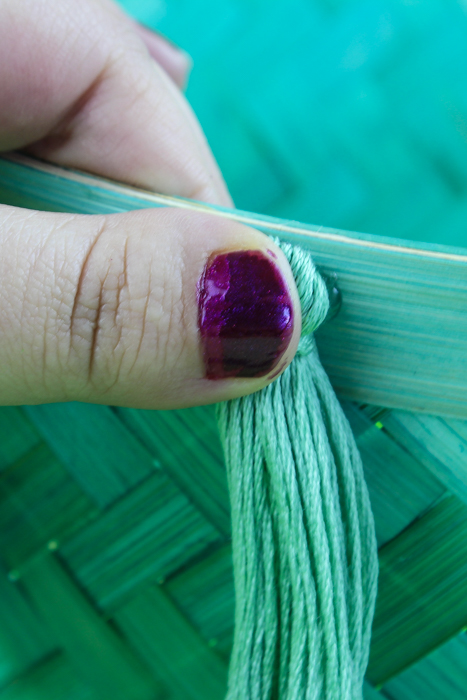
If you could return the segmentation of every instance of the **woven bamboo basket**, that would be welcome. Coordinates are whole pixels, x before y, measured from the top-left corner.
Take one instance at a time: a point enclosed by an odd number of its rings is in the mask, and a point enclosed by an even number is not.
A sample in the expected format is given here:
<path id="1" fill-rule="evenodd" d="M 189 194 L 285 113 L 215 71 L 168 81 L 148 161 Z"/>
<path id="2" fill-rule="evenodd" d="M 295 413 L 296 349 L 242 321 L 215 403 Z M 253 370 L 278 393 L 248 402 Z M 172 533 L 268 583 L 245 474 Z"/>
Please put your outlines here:
<path id="1" fill-rule="evenodd" d="M 239 0 L 224 11 L 235 15 L 211 36 L 212 52 L 199 37 L 183 42 L 194 13 L 188 2 L 179 4 L 187 26 L 171 20 L 170 3 L 161 27 L 185 44 L 207 69 L 222 37 L 233 46 L 232 66 L 243 49 L 252 60 L 273 43 L 279 23 L 309 28 L 325 31 L 321 46 L 341 46 L 342 72 L 330 58 L 326 70 L 346 107 L 333 112 L 334 98 L 316 76 L 305 91 L 298 87 L 293 111 L 279 104 L 273 120 L 270 112 L 284 79 L 273 60 L 274 81 L 261 92 L 231 80 L 232 94 L 215 91 L 217 128 L 206 118 L 206 129 L 238 203 L 247 208 L 269 212 L 272 216 L 215 210 L 215 215 L 232 217 L 310 249 L 322 272 L 336 275 L 343 302 L 339 314 L 316 334 L 321 358 L 341 401 L 361 451 L 375 519 L 379 546 L 380 580 L 365 700 L 463 700 L 467 699 L 467 220 L 467 143 L 463 125 L 467 122 L 467 16 L 458 2 L 376 2 L 295 2 L 288 10 L 253 13 Z M 223 700 L 234 619 L 229 503 L 223 458 L 212 407 L 156 412 L 72 403 L 0 408 L 0 700 Z M 14 155 L 0 160 L 0 202 L 37 209 L 97 213 L 161 206 L 205 207 L 144 192 Z M 202 116 L 209 111 L 194 78 L 192 99 Z M 248 31 L 241 46 L 234 40 L 243 14 L 249 14 Z M 415 75 L 422 76 L 419 63 L 431 59 L 417 94 Z M 241 86 L 244 112 L 233 120 Z M 299 224 L 285 220 L 291 216 L 329 226 Z M 310 108 L 323 95 L 323 117 Z M 220 136 L 234 122 L 229 143 Z M 151 19 L 147 7 L 139 4 L 143 20 Z M 301 132 L 301 149 L 292 148 Z M 349 233 L 350 228 L 374 233 Z"/>

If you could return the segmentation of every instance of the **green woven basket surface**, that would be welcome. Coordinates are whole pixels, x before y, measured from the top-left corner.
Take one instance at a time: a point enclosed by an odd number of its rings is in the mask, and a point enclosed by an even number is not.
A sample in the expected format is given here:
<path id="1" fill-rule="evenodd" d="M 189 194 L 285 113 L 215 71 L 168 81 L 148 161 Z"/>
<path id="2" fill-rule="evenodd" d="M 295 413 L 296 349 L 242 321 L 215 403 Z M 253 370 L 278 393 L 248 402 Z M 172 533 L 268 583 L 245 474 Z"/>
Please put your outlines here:
<path id="1" fill-rule="evenodd" d="M 221 700 L 225 694 L 226 674 L 233 629 L 234 597 L 231 564 L 229 503 L 224 466 L 212 407 L 156 412 L 70 403 L 18 408 L 0 408 L 0 700 Z M 159 28 L 190 51 L 196 63 L 188 91 L 239 208 L 346 229 L 461 246 L 467 243 L 467 17 L 462 3 L 451 0 L 292 0 L 273 3 L 260 0 L 169 0 L 163 3 L 126 0 L 123 4 L 141 20 Z M 467 410 L 440 416 L 346 400 L 343 404 L 361 451 L 375 516 L 380 553 L 380 585 L 365 696 L 367 700 L 459 700 L 467 698 L 467 486 Z M 347 328 L 358 328 L 359 319 L 346 317 L 344 300 Z"/>

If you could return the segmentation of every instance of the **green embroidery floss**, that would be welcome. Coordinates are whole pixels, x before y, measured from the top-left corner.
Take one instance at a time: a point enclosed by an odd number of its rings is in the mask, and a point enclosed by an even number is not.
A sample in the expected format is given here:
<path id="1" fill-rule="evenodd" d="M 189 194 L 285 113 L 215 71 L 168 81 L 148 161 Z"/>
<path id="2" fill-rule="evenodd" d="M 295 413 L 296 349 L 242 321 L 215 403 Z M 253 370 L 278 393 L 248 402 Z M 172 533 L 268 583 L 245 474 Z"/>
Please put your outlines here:
<path id="1" fill-rule="evenodd" d="M 227 700 L 360 700 L 368 656 L 377 585 L 378 565 L 374 524 L 360 457 L 348 423 L 319 360 L 312 333 L 325 320 L 330 306 L 327 288 L 307 251 L 275 239 L 291 264 L 301 301 L 303 330 L 296 358 L 280 377 L 261 392 L 218 405 L 218 420 L 226 459 L 232 511 L 233 560 L 236 595 L 235 632 L 230 664 Z"/>

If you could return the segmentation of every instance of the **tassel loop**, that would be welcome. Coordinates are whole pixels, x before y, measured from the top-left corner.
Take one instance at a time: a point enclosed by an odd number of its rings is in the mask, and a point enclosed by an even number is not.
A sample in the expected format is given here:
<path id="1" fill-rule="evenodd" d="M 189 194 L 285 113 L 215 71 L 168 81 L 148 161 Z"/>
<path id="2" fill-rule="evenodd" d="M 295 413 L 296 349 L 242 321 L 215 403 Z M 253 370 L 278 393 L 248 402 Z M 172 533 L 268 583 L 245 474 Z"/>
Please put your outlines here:
<path id="1" fill-rule="evenodd" d="M 311 256 L 302 249 L 282 241 L 277 238 L 273 238 L 274 243 L 280 248 L 288 260 L 293 272 L 300 300 L 302 315 L 302 337 L 313 333 L 325 320 L 329 313 L 330 303 L 327 285 L 323 278 L 318 272 Z"/>

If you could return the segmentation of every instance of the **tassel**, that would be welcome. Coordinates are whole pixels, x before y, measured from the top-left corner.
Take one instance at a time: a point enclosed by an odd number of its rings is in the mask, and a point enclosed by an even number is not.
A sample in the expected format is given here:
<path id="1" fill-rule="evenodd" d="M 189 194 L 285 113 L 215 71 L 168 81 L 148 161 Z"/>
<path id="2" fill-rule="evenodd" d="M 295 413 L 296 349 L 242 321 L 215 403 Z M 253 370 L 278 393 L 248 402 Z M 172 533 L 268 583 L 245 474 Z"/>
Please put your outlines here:
<path id="1" fill-rule="evenodd" d="M 360 700 L 368 656 L 377 585 L 378 566 L 375 529 L 361 462 L 352 432 L 320 362 L 312 333 L 328 315 L 329 299 L 326 284 L 317 271 L 309 252 L 274 238 L 290 262 L 300 296 L 303 330 L 296 358 L 275 382 L 255 394 L 217 405 L 217 415 L 226 461 L 231 502 L 233 559 L 236 600 L 234 643 L 230 661 L 227 700 Z"/>

